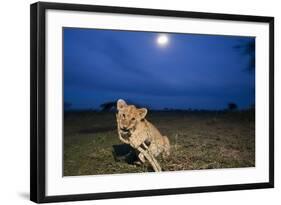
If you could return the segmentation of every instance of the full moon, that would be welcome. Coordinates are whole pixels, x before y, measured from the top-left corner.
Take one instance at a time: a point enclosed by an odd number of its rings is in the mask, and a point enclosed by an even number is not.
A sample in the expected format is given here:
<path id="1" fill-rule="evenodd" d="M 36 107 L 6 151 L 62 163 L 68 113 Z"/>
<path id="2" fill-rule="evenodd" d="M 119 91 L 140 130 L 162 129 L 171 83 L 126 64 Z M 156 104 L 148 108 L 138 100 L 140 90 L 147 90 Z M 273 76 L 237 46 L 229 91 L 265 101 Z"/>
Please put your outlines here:
<path id="1" fill-rule="evenodd" d="M 164 46 L 168 44 L 169 40 L 168 36 L 165 34 L 160 34 L 157 38 L 157 44 L 161 46 Z"/>

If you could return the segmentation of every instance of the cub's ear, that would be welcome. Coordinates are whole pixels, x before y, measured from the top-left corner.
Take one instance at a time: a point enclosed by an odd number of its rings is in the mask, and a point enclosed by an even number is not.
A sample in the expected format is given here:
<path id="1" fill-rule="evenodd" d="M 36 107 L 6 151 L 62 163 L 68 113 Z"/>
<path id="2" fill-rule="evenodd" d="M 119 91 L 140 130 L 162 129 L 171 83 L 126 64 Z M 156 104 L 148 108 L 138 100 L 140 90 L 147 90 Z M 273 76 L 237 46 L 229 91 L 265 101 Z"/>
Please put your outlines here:
<path id="1" fill-rule="evenodd" d="M 120 99 L 117 101 L 117 110 L 121 110 L 126 106 L 127 106 L 126 102 L 124 100 Z"/>
<path id="2" fill-rule="evenodd" d="M 144 119 L 147 113 L 148 112 L 146 108 L 140 108 L 142 109 L 138 109 L 139 113 L 141 119 Z"/>

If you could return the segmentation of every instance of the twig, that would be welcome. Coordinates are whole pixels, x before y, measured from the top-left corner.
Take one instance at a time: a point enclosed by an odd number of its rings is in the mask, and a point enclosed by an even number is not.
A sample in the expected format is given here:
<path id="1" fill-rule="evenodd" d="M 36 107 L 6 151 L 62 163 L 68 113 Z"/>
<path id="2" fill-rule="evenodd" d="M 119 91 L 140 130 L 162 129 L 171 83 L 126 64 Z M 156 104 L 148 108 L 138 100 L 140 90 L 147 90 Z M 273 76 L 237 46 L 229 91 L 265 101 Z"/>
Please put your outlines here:
<path id="1" fill-rule="evenodd" d="M 161 168 L 159 164 L 155 158 L 154 157 L 154 156 L 149 153 L 148 150 L 144 150 L 143 148 L 139 146 L 138 148 L 137 148 L 139 152 L 143 154 L 152 166 L 155 172 L 161 172 Z"/>

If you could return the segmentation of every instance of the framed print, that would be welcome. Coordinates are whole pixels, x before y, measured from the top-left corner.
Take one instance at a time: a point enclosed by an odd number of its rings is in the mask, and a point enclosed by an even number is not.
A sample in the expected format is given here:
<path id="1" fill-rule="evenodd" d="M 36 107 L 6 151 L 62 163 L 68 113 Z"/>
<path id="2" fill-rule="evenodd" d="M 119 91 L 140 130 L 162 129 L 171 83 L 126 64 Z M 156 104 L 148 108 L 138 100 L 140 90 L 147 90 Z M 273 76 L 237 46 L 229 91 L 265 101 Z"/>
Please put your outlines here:
<path id="1" fill-rule="evenodd" d="M 267 188 L 274 188 L 274 17 L 269 17 L 133 8 L 40 2 L 31 5 L 31 154 L 30 199 L 37 203 L 129 197 Z"/>

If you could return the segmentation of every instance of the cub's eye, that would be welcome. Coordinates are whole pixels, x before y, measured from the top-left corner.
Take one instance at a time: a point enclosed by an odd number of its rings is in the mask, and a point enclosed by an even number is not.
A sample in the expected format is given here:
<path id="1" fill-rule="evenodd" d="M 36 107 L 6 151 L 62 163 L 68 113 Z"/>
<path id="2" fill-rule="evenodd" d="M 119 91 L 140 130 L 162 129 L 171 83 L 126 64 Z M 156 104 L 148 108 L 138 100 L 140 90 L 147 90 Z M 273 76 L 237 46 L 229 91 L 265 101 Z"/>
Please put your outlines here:
<path id="1" fill-rule="evenodd" d="M 132 120 L 133 121 L 136 119 L 133 117 Z"/>

